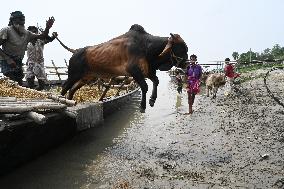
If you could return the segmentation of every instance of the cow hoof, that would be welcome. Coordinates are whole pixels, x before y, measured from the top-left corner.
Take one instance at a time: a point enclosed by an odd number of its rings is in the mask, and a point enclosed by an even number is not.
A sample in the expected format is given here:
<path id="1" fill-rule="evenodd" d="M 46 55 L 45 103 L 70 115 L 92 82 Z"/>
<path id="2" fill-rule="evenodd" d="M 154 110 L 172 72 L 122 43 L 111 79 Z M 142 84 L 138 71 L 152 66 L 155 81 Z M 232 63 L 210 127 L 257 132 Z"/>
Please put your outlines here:
<path id="1" fill-rule="evenodd" d="M 155 100 L 153 99 L 149 99 L 149 103 L 151 107 L 153 107 L 155 103 Z"/>

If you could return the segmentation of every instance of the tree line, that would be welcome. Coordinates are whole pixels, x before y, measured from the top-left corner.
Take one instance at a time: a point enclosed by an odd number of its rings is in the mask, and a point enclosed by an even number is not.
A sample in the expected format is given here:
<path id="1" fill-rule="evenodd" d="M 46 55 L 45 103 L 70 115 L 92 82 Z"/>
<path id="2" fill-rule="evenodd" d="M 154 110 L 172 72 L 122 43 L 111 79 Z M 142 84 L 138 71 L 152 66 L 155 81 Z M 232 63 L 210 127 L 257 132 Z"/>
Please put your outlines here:
<path id="1" fill-rule="evenodd" d="M 232 53 L 232 57 L 239 62 L 244 62 L 263 61 L 269 62 L 278 61 L 283 61 L 284 59 L 284 47 L 281 47 L 278 43 L 271 48 L 267 48 L 261 52 L 254 52 L 250 50 L 248 52 L 239 54 L 238 52 L 234 52 Z"/>

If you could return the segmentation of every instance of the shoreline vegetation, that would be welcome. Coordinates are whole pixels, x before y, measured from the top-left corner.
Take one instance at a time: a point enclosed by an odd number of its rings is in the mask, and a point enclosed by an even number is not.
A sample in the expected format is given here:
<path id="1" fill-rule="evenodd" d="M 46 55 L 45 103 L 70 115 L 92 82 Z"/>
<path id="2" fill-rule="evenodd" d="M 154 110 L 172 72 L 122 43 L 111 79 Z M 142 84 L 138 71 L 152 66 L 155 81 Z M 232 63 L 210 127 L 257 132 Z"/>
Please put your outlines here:
<path id="1" fill-rule="evenodd" d="M 263 78 L 268 71 L 275 68 L 283 69 L 284 68 L 284 64 L 282 63 L 277 62 L 277 63 L 252 64 L 245 66 L 236 67 L 236 71 L 242 75 L 240 77 L 236 79 L 236 83 L 241 83 L 252 80 L 252 79 Z"/>

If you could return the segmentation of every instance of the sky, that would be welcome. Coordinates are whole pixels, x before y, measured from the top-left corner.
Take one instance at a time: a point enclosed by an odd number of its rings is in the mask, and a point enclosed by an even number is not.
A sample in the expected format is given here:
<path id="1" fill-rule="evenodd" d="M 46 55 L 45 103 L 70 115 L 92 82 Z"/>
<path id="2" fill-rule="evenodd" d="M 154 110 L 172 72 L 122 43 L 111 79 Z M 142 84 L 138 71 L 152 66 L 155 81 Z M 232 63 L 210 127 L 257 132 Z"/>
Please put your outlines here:
<path id="1" fill-rule="evenodd" d="M 188 0 L 108 0 L 82 0 L 78 1 L 54 0 L 43 1 L 27 0 L 10 0 L 1 2 L 0 21 L 0 28 L 6 27 L 8 23 L 9 17 L 11 12 L 18 10 L 22 11 L 26 17 L 26 27 L 39 24 L 45 29 L 45 23 L 48 17 L 54 16 L 55 22 L 53 26 L 50 30 L 50 34 L 55 31 L 58 32 L 58 37 L 68 46 L 74 49 L 97 44 L 105 42 L 128 31 L 132 24 L 139 24 L 143 26 L 147 32 L 153 35 L 165 37 L 170 36 L 170 33 L 177 33 L 182 37 L 189 47 L 188 55 L 196 54 L 200 64 L 216 60 L 223 60 L 227 57 L 232 58 L 232 52 L 236 51 L 240 53 L 247 52 L 251 48 L 255 52 L 261 52 L 267 48 L 272 48 L 276 43 L 284 47 L 284 23 L 282 22 L 284 17 L 284 0 Z M 65 65 L 64 59 L 69 60 L 72 54 L 66 50 L 56 41 L 46 45 L 44 53 L 45 59 L 45 65 L 51 65 L 51 59 L 58 65 Z"/>

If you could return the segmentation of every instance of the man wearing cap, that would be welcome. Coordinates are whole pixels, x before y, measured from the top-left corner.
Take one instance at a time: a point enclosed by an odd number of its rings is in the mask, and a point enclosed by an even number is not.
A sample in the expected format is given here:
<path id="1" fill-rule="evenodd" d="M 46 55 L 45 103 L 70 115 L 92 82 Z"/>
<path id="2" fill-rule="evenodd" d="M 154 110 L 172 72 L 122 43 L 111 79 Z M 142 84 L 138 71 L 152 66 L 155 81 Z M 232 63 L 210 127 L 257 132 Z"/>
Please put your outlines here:
<path id="1" fill-rule="evenodd" d="M 20 11 L 16 11 L 12 12 L 9 21 L 8 27 L 2 28 L 0 31 L 0 46 L 2 46 L 2 50 L 0 47 L 0 61 L 2 73 L 7 77 L 19 83 L 19 85 L 22 85 L 22 80 L 24 77 L 22 66 L 22 62 L 28 42 L 34 39 L 44 39 L 48 37 L 49 30 L 52 26 L 54 22 L 54 17 L 49 18 L 46 22 L 46 27 L 44 31 L 40 34 L 35 34 L 25 29 L 25 18 L 24 14 Z"/>

